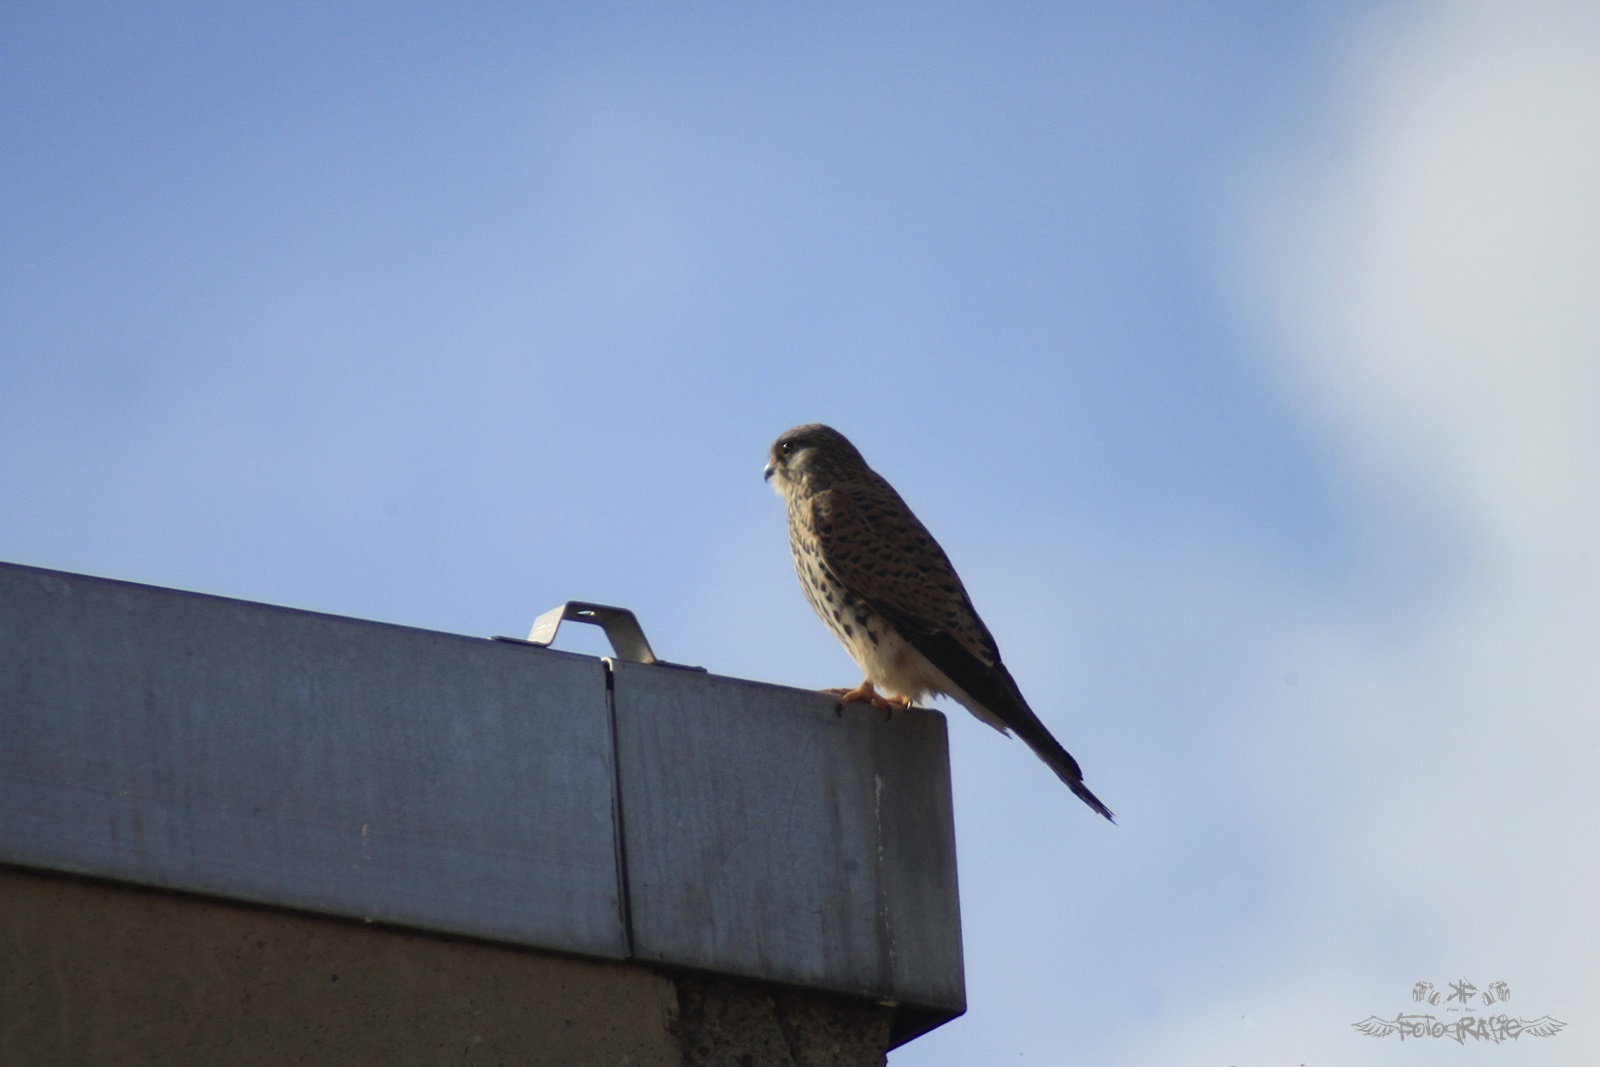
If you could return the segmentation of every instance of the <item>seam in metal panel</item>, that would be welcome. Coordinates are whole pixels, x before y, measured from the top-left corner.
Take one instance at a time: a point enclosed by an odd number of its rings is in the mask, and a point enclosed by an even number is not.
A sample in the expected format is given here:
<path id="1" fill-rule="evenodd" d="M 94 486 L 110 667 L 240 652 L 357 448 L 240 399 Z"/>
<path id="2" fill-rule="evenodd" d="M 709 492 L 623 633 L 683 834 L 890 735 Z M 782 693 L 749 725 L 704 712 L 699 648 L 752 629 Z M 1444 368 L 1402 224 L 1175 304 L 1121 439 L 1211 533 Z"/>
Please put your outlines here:
<path id="1" fill-rule="evenodd" d="M 618 902 L 623 938 L 624 959 L 635 959 L 634 936 L 630 889 L 630 874 L 628 866 L 626 828 L 622 784 L 621 753 L 615 695 L 616 675 L 615 662 L 609 657 L 602 657 L 602 663 L 605 676 L 606 704 L 612 749 L 613 795 L 613 815 L 615 831 L 615 848 L 618 885 Z"/>

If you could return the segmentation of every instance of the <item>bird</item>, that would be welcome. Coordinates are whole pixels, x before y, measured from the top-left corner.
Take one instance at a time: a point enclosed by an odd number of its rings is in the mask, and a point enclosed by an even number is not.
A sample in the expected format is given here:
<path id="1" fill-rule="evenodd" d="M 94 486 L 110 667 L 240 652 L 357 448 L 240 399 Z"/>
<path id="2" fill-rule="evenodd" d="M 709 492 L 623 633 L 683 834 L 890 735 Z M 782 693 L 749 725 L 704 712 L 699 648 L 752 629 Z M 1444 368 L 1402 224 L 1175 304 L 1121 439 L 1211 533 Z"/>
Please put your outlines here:
<path id="1" fill-rule="evenodd" d="M 881 710 L 903 709 L 930 696 L 948 696 L 1003 734 L 1019 736 L 1087 806 L 1114 824 L 1114 814 L 1086 787 L 1079 765 L 1030 708 L 945 552 L 888 482 L 872 469 L 843 433 L 823 424 L 806 424 L 785 431 L 771 446 L 763 476 L 785 502 L 792 560 L 805 597 L 865 675 L 859 687 L 827 691 L 839 697 L 842 705 L 862 700 Z"/>

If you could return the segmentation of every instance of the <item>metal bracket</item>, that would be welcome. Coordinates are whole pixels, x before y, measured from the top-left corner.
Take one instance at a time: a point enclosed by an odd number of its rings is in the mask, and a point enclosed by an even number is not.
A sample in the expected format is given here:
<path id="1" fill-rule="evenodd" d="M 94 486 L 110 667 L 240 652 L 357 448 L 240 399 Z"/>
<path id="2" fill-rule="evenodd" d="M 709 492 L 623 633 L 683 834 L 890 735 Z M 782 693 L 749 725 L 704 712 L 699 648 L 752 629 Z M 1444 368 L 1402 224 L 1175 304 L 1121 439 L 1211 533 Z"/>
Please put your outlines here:
<path id="1" fill-rule="evenodd" d="M 701 671 L 706 669 L 659 660 L 655 655 L 634 613 L 624 608 L 579 601 L 568 601 L 538 616 L 525 642 L 545 648 L 552 643 L 562 622 L 567 621 L 582 622 L 600 626 L 619 659 L 631 662 Z M 515 641 L 520 639 L 496 637 L 496 640 Z"/>
<path id="2" fill-rule="evenodd" d="M 578 601 L 569 601 L 537 617 L 527 639 L 532 645 L 549 646 L 553 641 L 562 621 L 580 621 L 600 626 L 620 659 L 646 664 L 658 662 L 634 614 L 627 609 Z"/>

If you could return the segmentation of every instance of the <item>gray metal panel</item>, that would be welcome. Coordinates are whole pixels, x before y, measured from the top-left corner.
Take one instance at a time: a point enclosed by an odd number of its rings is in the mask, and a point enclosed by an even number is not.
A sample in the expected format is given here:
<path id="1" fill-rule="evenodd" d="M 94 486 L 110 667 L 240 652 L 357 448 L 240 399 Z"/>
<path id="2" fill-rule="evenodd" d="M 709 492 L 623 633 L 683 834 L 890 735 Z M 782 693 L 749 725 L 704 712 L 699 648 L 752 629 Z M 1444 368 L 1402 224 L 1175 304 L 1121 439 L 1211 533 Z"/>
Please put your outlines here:
<path id="1" fill-rule="evenodd" d="M 964 1010 L 951 803 L 944 717 L 923 710 L 885 716 L 813 693 L 656 666 L 616 663 L 610 715 L 605 666 L 599 659 L 0 564 L 0 861 L 617 959 L 639 960 L 897 1001 L 897 1043 Z M 626 893 L 618 882 L 617 810 L 626 834 Z"/>
<path id="2" fill-rule="evenodd" d="M 965 1008 L 945 720 L 923 709 L 886 716 L 856 704 L 837 714 L 835 700 L 816 693 L 627 663 L 616 663 L 614 691 L 627 890 L 637 958 L 817 987 L 943 1009 L 937 1022 Z"/>
<path id="3" fill-rule="evenodd" d="M 616 863 L 611 749 L 604 667 L 598 659 L 10 565 L 0 563 L 0 860 L 612 958 L 625 955 Z"/>

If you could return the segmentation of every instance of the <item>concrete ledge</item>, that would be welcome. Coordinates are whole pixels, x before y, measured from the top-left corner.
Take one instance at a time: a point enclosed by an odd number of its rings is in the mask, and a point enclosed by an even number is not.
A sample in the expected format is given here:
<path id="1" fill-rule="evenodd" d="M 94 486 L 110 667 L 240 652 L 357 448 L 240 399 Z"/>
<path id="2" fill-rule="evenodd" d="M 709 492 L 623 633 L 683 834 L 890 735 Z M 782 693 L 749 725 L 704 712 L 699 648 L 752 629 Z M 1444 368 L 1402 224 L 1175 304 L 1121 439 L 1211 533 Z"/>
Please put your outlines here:
<path id="1" fill-rule="evenodd" d="M 670 668 L 628 663 L 0 563 L 0 864 L 103 879 L 620 963 L 636 962 L 667 974 L 697 973 L 892 1007 L 892 1046 L 960 1014 L 965 1007 L 945 719 L 921 708 L 887 716 L 812 692 Z"/>
<path id="2" fill-rule="evenodd" d="M 175 1063 L 275 1067 L 289 1063 L 414 1065 L 517 1064 L 527 1067 L 721 1067 L 875 1067 L 883 1063 L 893 1011 L 844 998 L 702 976 L 669 975 L 637 965 L 604 963 L 104 883 L 0 869 L 0 1064 L 167 1067 Z"/>

